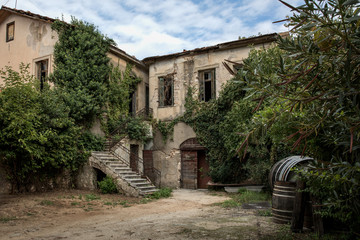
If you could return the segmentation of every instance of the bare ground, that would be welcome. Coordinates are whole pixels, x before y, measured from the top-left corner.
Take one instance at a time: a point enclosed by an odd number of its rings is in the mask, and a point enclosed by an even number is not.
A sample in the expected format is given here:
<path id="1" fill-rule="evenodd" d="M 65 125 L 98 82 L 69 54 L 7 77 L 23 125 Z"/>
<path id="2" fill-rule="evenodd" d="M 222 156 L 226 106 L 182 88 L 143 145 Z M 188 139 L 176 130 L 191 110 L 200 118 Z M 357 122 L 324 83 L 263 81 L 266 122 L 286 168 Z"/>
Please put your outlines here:
<path id="1" fill-rule="evenodd" d="M 78 191 L 56 192 L 39 194 L 17 195 L 0 195 L 0 239 L 44 239 L 48 240 L 59 239 L 117 239 L 146 240 L 165 239 L 169 240 L 178 239 L 269 239 L 279 227 L 271 222 L 271 218 L 258 215 L 256 210 L 236 208 L 230 209 L 225 209 L 214 205 L 214 203 L 221 202 L 229 198 L 224 194 L 205 191 L 180 189 L 182 190 L 175 190 L 170 198 L 147 202 L 143 199 L 125 197 L 120 195 L 104 195 L 93 192 Z M 97 195 L 101 199 L 94 199 Z"/>

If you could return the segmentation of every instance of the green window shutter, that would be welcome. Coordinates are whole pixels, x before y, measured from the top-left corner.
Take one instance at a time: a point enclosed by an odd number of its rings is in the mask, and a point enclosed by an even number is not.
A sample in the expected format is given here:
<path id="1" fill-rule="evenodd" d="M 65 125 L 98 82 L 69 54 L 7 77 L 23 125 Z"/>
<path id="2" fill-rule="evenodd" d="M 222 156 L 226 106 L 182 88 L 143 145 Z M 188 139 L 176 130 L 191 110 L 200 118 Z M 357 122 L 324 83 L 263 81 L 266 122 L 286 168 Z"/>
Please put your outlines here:
<path id="1" fill-rule="evenodd" d="M 211 76 L 212 74 L 211 79 L 211 98 L 214 99 L 216 98 L 216 82 L 215 73 L 215 69 L 211 71 Z"/>
<path id="2" fill-rule="evenodd" d="M 158 99 L 159 105 L 160 107 L 164 106 L 164 79 L 165 78 L 161 77 L 159 79 L 158 94 L 159 92 L 159 101 Z"/>
<path id="3" fill-rule="evenodd" d="M 204 101 L 205 99 L 205 91 L 204 87 L 205 89 L 204 80 L 204 72 L 199 72 L 198 76 L 199 84 L 199 99 L 200 101 Z"/>

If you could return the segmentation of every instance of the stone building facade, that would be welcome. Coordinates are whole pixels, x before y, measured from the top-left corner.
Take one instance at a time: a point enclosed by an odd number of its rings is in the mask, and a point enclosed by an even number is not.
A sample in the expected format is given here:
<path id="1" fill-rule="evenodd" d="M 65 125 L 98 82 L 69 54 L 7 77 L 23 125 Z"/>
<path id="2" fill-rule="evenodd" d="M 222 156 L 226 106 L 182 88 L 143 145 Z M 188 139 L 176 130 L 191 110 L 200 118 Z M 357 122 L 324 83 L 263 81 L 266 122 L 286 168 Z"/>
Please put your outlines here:
<path id="1" fill-rule="evenodd" d="M 233 77 L 228 70 L 236 72 L 242 65 L 243 59 L 247 58 L 251 48 L 266 48 L 275 42 L 278 34 L 274 33 L 215 45 L 161 56 L 148 57 L 141 61 L 114 46 L 110 48 L 108 55 L 113 65 L 125 70 L 127 64 L 131 64 L 133 68 L 133 74 L 142 79 L 131 99 L 132 104 L 129 106 L 134 115 L 141 112 L 152 113 L 154 120 L 170 121 L 185 113 L 185 98 L 189 87 L 195 88 L 195 94 L 200 100 L 205 101 L 218 97 L 223 84 Z M 160 132 L 153 131 L 153 140 L 146 145 L 126 139 L 122 144 L 129 148 L 137 146 L 136 152 L 143 161 L 141 168 L 147 169 L 150 165 L 161 171 L 161 185 L 174 188 L 206 188 L 209 179 L 206 174 L 208 167 L 206 160 L 206 149 L 198 143 L 195 133 L 191 127 L 181 122 L 174 126 L 173 137 L 164 142 Z M 51 29 L 51 24 L 55 19 L 3 6 L 0 10 L 0 69 L 10 65 L 17 71 L 20 63 L 30 64 L 30 73 L 37 77 L 39 81 L 46 81 L 47 76 L 53 72 L 54 66 L 53 53 L 55 44 L 58 40 L 57 33 Z M 99 121 L 94 124 L 92 131 L 97 134 L 104 136 Z"/>
<path id="2" fill-rule="evenodd" d="M 153 117 L 157 120 L 166 121 L 170 121 L 184 114 L 185 110 L 185 100 L 188 88 L 191 87 L 195 90 L 196 97 L 203 101 L 207 101 L 218 96 L 222 87 L 232 76 L 227 67 L 231 68 L 230 70 L 236 72 L 242 65 L 243 59 L 247 58 L 251 48 L 267 48 L 276 41 L 278 34 L 270 34 L 224 43 L 213 46 L 196 49 L 162 56 L 148 57 L 142 61 L 149 66 L 150 106 L 153 110 Z M 179 187 L 192 189 L 201 188 L 207 188 L 207 183 L 210 179 L 207 176 L 206 171 L 208 168 L 206 160 L 205 149 L 197 142 L 195 133 L 191 127 L 183 123 L 177 123 L 174 128 L 173 137 L 164 143 L 161 134 L 155 131 L 152 149 L 154 166 L 161 171 L 161 181 L 164 186 L 175 188 Z"/>

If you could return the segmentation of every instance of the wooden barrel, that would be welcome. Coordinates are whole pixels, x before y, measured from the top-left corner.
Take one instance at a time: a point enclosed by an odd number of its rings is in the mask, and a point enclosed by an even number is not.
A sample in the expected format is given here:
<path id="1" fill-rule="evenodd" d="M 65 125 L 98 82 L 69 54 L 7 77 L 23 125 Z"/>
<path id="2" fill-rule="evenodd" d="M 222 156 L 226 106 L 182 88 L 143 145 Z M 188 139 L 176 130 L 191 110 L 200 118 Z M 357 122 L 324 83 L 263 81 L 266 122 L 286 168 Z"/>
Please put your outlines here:
<path id="1" fill-rule="evenodd" d="M 272 210 L 273 222 L 283 224 L 290 223 L 290 221 L 291 223 L 294 206 L 296 186 L 296 183 L 283 181 L 276 181 L 274 184 L 272 199 Z"/>
<path id="2" fill-rule="evenodd" d="M 292 168 L 296 166 L 299 167 L 303 167 L 302 164 L 306 165 L 308 162 L 313 160 L 313 158 L 300 156 L 291 156 L 286 158 L 285 158 L 275 163 L 270 170 L 268 178 L 270 187 L 273 188 L 276 181 L 280 181 L 295 182 L 296 180 L 296 174 L 291 171 Z"/>

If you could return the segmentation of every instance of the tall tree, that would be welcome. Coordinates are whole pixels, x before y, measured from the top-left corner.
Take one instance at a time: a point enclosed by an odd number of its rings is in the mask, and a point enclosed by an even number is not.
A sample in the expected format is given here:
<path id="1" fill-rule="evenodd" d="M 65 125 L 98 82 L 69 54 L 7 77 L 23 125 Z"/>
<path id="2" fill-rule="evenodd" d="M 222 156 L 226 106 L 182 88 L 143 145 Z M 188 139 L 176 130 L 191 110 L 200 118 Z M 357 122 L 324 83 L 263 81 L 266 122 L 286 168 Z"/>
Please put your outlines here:
<path id="1" fill-rule="evenodd" d="M 80 123 L 85 126 L 89 127 L 93 121 L 101 112 L 103 107 L 107 100 L 107 89 L 109 82 L 109 75 L 111 71 L 109 63 L 110 60 L 107 55 L 110 45 L 115 43 L 112 40 L 101 34 L 94 25 L 73 18 L 70 25 L 60 21 L 53 23 L 52 28 L 58 32 L 60 40 L 56 43 L 54 51 L 54 58 L 55 68 L 51 80 L 55 83 L 57 88 L 64 93 L 64 99 L 66 103 L 70 108 L 70 116 L 75 119 L 76 123 Z"/>

